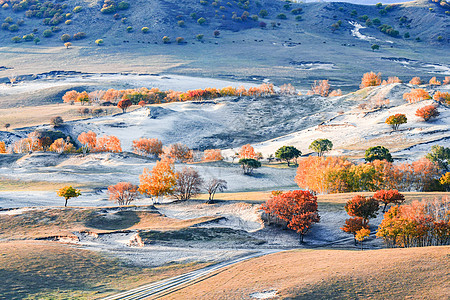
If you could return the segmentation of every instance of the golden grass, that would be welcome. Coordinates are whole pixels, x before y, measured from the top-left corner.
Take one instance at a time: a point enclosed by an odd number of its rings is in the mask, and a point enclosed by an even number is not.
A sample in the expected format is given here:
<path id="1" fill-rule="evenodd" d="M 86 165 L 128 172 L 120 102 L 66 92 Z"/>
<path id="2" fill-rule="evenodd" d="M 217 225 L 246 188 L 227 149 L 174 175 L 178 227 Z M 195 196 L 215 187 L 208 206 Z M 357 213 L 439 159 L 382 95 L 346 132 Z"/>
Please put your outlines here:
<path id="1" fill-rule="evenodd" d="M 146 268 L 127 265 L 118 260 L 106 257 L 94 252 L 71 246 L 48 242 L 36 241 L 16 241 L 12 242 L 0 242 L 0 277 L 2 281 L 0 288 L 0 299 L 95 299 L 126 290 L 155 281 L 175 276 L 206 266 L 208 264 L 174 264 L 153 268 Z"/>
<path id="2" fill-rule="evenodd" d="M 64 186 L 71 185 L 83 191 L 88 191 L 97 186 L 92 185 L 88 184 L 70 183 L 66 182 L 62 183 L 60 182 L 38 181 L 25 181 L 13 179 L 5 178 L 0 178 L 0 191 L 52 191 L 56 191 Z"/>
<path id="3" fill-rule="evenodd" d="M 168 296 L 162 299 L 248 299 L 251 293 L 272 290 L 278 290 L 278 299 L 416 299 L 447 299 L 450 292 L 450 246 L 414 248 L 402 249 L 388 249 L 365 251 L 333 250 L 303 250 L 284 252 L 253 259 L 228 268 L 218 274 Z"/>
<path id="4" fill-rule="evenodd" d="M 73 232 L 77 232 L 84 231 L 96 233 L 106 233 L 121 230 L 175 230 L 189 227 L 204 222 L 213 220 L 218 217 L 202 217 L 193 219 L 183 220 L 175 219 L 166 217 L 155 211 L 150 210 L 146 211 L 135 211 L 129 210 L 116 212 L 114 218 L 106 218 L 97 212 L 102 209 L 94 208 L 69 208 L 65 209 L 43 209 L 26 211 L 21 214 L 14 215 L 0 214 L 0 238 L 7 239 L 42 239 L 50 237 L 71 237 L 75 238 Z"/>
<path id="5" fill-rule="evenodd" d="M 10 129 L 34 126 L 46 124 L 49 124 L 51 118 L 55 116 L 61 116 L 64 121 L 68 121 L 84 119 L 87 117 L 81 117 L 78 111 L 79 107 L 96 108 L 101 108 L 108 111 L 108 115 L 109 115 L 121 112 L 121 109 L 114 106 L 105 107 L 95 106 L 81 106 L 80 104 L 72 105 L 65 103 L 61 103 L 59 104 L 54 104 L 35 106 L 31 106 L 16 108 L 0 109 L 1 130 L 4 130 L 3 126 L 7 123 L 11 125 Z M 136 105 L 129 108 L 128 111 L 131 111 L 141 107 Z"/>

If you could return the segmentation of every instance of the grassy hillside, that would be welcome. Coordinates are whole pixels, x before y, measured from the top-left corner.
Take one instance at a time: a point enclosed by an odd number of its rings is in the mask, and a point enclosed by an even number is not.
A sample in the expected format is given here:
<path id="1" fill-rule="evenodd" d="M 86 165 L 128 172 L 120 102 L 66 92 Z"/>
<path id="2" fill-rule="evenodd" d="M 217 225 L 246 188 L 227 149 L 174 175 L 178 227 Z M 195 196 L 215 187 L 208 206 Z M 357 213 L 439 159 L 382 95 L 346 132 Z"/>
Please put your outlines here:
<path id="1" fill-rule="evenodd" d="M 449 273 L 448 275 L 450 247 L 425 247 L 426 248 L 390 249 L 363 251 L 317 250 L 284 252 L 254 259 L 229 268 L 218 274 L 164 298 L 171 299 L 187 298 L 192 299 L 248 299 L 254 293 L 263 293 L 269 291 L 277 292 L 277 299 L 397 299 L 401 298 L 424 299 L 445 299 L 449 293 Z"/>

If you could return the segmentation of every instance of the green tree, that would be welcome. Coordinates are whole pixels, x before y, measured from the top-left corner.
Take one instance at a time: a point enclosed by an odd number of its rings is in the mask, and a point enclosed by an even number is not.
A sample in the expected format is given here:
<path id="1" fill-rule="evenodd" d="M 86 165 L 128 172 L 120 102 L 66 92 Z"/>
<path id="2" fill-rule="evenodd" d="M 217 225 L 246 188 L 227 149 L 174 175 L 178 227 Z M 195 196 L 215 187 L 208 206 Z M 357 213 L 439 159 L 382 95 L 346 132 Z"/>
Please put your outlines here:
<path id="1" fill-rule="evenodd" d="M 327 139 L 318 139 L 314 141 L 313 141 L 309 147 L 309 149 L 310 149 L 318 153 L 318 156 L 323 156 L 324 153 L 330 151 L 333 147 L 333 145 L 331 141 Z"/>
<path id="2" fill-rule="evenodd" d="M 371 47 L 371 48 L 374 52 L 374 50 L 379 50 L 380 48 L 380 46 L 376 44 L 373 44 Z"/>
<path id="3" fill-rule="evenodd" d="M 197 22 L 198 24 L 202 25 L 206 23 L 206 19 L 202 17 L 198 19 Z"/>
<path id="4" fill-rule="evenodd" d="M 67 205 L 68 199 L 80 196 L 81 194 L 80 190 L 78 190 L 76 189 L 71 186 L 66 186 L 57 191 L 57 195 L 65 198 L 65 207 L 67 207 Z"/>
<path id="5" fill-rule="evenodd" d="M 268 15 L 268 14 L 267 10 L 263 9 L 259 12 L 259 16 L 263 18 L 267 17 Z"/>
<path id="6" fill-rule="evenodd" d="M 247 158 L 243 158 L 239 160 L 239 164 L 241 164 L 244 174 L 244 175 L 248 175 L 252 174 L 253 170 L 257 168 L 261 167 L 261 163 L 258 161 L 254 159 Z"/>
<path id="7" fill-rule="evenodd" d="M 426 155 L 426 158 L 430 160 L 431 161 L 438 163 L 439 167 L 444 170 L 448 170 L 448 166 L 450 159 L 450 148 L 445 147 L 437 145 L 435 145 L 431 147 L 431 152 Z"/>
<path id="8" fill-rule="evenodd" d="M 374 146 L 376 147 L 371 147 L 365 151 L 365 159 L 367 162 L 371 162 L 375 160 L 385 160 L 389 162 L 393 162 L 392 156 L 391 155 L 388 149 L 382 146 Z"/>
<path id="9" fill-rule="evenodd" d="M 292 146 L 283 146 L 276 151 L 275 154 L 276 157 L 287 162 L 288 168 L 290 165 L 290 160 L 291 160 L 298 157 L 302 154 L 299 150 Z"/>

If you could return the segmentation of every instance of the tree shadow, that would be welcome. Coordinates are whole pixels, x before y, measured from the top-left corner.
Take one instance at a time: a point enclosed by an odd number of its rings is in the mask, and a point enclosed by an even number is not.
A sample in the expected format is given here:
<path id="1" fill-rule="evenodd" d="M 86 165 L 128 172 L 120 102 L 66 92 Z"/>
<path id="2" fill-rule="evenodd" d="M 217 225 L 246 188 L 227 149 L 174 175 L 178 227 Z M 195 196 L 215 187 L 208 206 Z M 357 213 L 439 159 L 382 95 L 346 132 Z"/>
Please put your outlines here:
<path id="1" fill-rule="evenodd" d="M 136 211 L 117 211 L 119 212 L 105 214 L 101 215 L 97 215 L 90 219 L 86 221 L 85 225 L 90 228 L 106 230 L 120 230 L 129 228 L 136 224 L 140 222 L 140 218 Z"/>

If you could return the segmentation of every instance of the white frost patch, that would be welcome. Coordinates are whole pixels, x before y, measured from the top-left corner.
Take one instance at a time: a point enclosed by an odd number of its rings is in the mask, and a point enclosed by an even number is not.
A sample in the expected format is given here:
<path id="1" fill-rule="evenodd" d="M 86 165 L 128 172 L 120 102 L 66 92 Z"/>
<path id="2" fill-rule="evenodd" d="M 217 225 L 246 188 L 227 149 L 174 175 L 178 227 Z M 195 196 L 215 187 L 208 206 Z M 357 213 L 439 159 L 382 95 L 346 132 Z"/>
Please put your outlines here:
<path id="1" fill-rule="evenodd" d="M 330 63 L 305 63 L 297 66 L 296 69 L 303 70 L 334 70 L 336 69 L 334 64 Z"/>
<path id="2" fill-rule="evenodd" d="M 431 64 L 426 64 L 424 67 L 433 69 L 427 73 L 438 73 L 444 75 L 450 75 L 450 66 L 446 65 Z"/>
<path id="3" fill-rule="evenodd" d="M 271 291 L 267 291 L 251 293 L 250 296 L 251 298 L 260 299 L 269 299 L 275 297 L 276 297 L 277 291 L 278 290 L 269 290 Z"/>
<path id="4" fill-rule="evenodd" d="M 367 28 L 356 22 L 350 21 L 349 21 L 349 22 L 353 27 L 354 25 L 354 29 L 351 30 L 352 36 L 353 36 L 361 40 L 369 41 L 373 40 L 377 40 L 375 38 L 370 36 L 364 35 L 361 32 L 360 34 L 360 30 L 365 28 Z"/>

